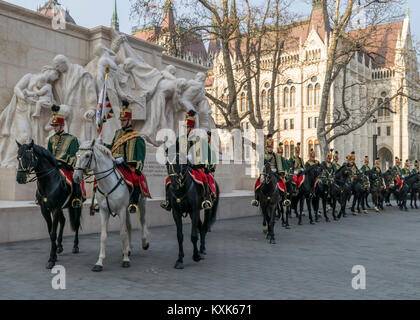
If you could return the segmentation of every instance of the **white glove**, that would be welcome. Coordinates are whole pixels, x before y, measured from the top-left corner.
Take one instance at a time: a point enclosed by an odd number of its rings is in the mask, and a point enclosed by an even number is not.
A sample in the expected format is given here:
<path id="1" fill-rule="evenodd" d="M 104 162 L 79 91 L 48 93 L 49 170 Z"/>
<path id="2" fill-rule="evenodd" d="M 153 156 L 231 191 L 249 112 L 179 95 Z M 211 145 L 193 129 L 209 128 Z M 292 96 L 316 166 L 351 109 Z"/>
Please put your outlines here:
<path id="1" fill-rule="evenodd" d="M 119 164 L 123 163 L 124 162 L 124 158 L 122 157 L 120 157 L 116 159 L 116 163 Z"/>
<path id="2" fill-rule="evenodd" d="M 294 174 L 298 174 L 298 172 L 296 171 L 294 171 Z"/>
<path id="3" fill-rule="evenodd" d="M 187 158 L 191 163 L 193 159 L 191 154 L 189 154 L 188 153 Z"/>
<path id="4" fill-rule="evenodd" d="M 402 179 L 406 178 L 404 177 L 406 176 L 402 175 Z"/>
<path id="5" fill-rule="evenodd" d="M 304 172 L 304 168 L 301 168 L 300 171 Z"/>
<path id="6" fill-rule="evenodd" d="M 277 169 L 275 168 L 270 169 L 273 171 L 271 172 L 277 172 Z"/>

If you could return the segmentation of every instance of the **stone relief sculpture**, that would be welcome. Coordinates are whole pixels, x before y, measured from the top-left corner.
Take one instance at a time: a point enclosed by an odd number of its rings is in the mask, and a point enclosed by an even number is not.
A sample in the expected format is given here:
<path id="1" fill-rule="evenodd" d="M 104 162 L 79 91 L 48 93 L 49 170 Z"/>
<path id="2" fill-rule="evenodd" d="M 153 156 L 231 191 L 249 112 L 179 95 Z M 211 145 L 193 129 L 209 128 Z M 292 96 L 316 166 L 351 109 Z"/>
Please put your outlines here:
<path id="1" fill-rule="evenodd" d="M 76 136 L 81 140 L 87 140 L 96 137 L 95 117 L 97 104 L 97 93 L 95 83 L 91 74 L 81 66 L 70 62 L 68 58 L 63 55 L 57 55 L 53 60 L 54 66 L 59 73 L 59 79 L 54 83 L 55 97 L 57 104 L 68 106 L 70 109 L 66 118 L 66 123 L 68 128 L 68 132 Z"/>
<path id="2" fill-rule="evenodd" d="M 168 128 L 178 132 L 179 122 L 184 120 L 186 110 L 197 110 L 199 127 L 206 129 L 215 128 L 211 121 L 209 104 L 205 96 L 204 83 L 206 77 L 204 73 L 198 73 L 194 79 L 189 81 L 176 77 L 176 67 L 169 65 L 161 71 L 149 65 L 130 44 L 126 36 L 115 33 L 110 50 L 103 44 L 96 45 L 94 52 L 94 59 L 84 67 L 73 63 L 64 55 L 58 55 L 54 58 L 51 66 L 44 66 L 39 74 L 27 74 L 19 80 L 14 89 L 14 94 L 9 104 L 0 114 L 0 167 L 16 167 L 17 142 L 22 143 L 30 142 L 33 138 L 35 143 L 45 146 L 48 137 L 52 132 L 50 121 L 52 104 L 60 105 L 60 113 L 65 116 L 66 130 L 81 140 L 91 139 L 97 136 L 95 119 L 98 95 L 104 84 L 106 69 L 108 67 L 107 93 L 115 116 L 103 126 L 103 140 L 110 143 L 115 130 L 119 128 L 118 114 L 122 100 L 128 100 L 133 111 L 135 127 L 148 142 L 157 147 L 161 143 L 155 140 L 156 134 L 159 130 Z"/>

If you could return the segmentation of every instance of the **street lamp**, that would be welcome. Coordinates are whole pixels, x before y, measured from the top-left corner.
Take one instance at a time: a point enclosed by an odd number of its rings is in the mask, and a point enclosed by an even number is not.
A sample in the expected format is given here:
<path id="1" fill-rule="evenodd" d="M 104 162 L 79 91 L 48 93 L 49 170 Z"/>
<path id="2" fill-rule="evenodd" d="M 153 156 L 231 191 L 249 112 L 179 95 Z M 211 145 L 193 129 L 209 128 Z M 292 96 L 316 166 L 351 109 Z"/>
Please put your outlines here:
<path id="1" fill-rule="evenodd" d="M 374 118 L 372 120 L 372 125 L 373 143 L 373 161 L 374 163 L 377 158 L 377 136 L 378 138 L 377 131 L 377 120 L 378 119 Z"/>

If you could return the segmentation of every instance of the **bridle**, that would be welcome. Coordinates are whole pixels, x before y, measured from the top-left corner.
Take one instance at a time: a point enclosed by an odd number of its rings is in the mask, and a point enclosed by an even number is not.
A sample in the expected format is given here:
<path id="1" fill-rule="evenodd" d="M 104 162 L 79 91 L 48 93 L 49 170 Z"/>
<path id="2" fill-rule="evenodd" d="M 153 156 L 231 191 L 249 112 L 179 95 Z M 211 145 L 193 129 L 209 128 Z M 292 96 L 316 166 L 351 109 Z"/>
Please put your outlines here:
<path id="1" fill-rule="evenodd" d="M 37 166 L 39 158 L 34 154 L 33 148 L 23 151 L 26 153 L 30 153 L 31 157 L 30 166 L 25 168 L 22 161 L 22 156 L 18 156 L 17 158 L 18 162 L 18 167 L 17 172 L 25 173 L 27 177 L 31 175 L 32 174 L 36 174 L 34 177 L 26 181 L 25 184 L 33 182 L 50 174 L 57 168 L 53 167 L 43 171 L 37 173 L 35 170 L 36 165 Z"/>
<path id="2" fill-rule="evenodd" d="M 185 182 L 185 178 L 186 176 L 182 171 L 178 173 L 176 172 L 175 171 L 174 167 L 172 163 L 168 163 L 168 169 L 169 177 L 177 177 L 175 178 L 178 185 L 178 186 L 182 188 L 184 186 Z"/>

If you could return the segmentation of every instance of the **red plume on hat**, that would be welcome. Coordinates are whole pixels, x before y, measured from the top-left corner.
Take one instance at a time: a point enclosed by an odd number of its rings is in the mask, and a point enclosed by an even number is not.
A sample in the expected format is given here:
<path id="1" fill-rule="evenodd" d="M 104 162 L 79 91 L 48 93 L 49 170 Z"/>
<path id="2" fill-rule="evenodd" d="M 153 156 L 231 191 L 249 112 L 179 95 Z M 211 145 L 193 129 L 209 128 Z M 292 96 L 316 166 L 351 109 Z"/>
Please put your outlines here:
<path id="1" fill-rule="evenodd" d="M 52 114 L 52 118 L 51 125 L 60 125 L 64 124 L 64 116 L 59 114 L 58 113 L 59 109 L 60 111 L 60 106 L 53 104 L 52 108 L 51 106 Z"/>

